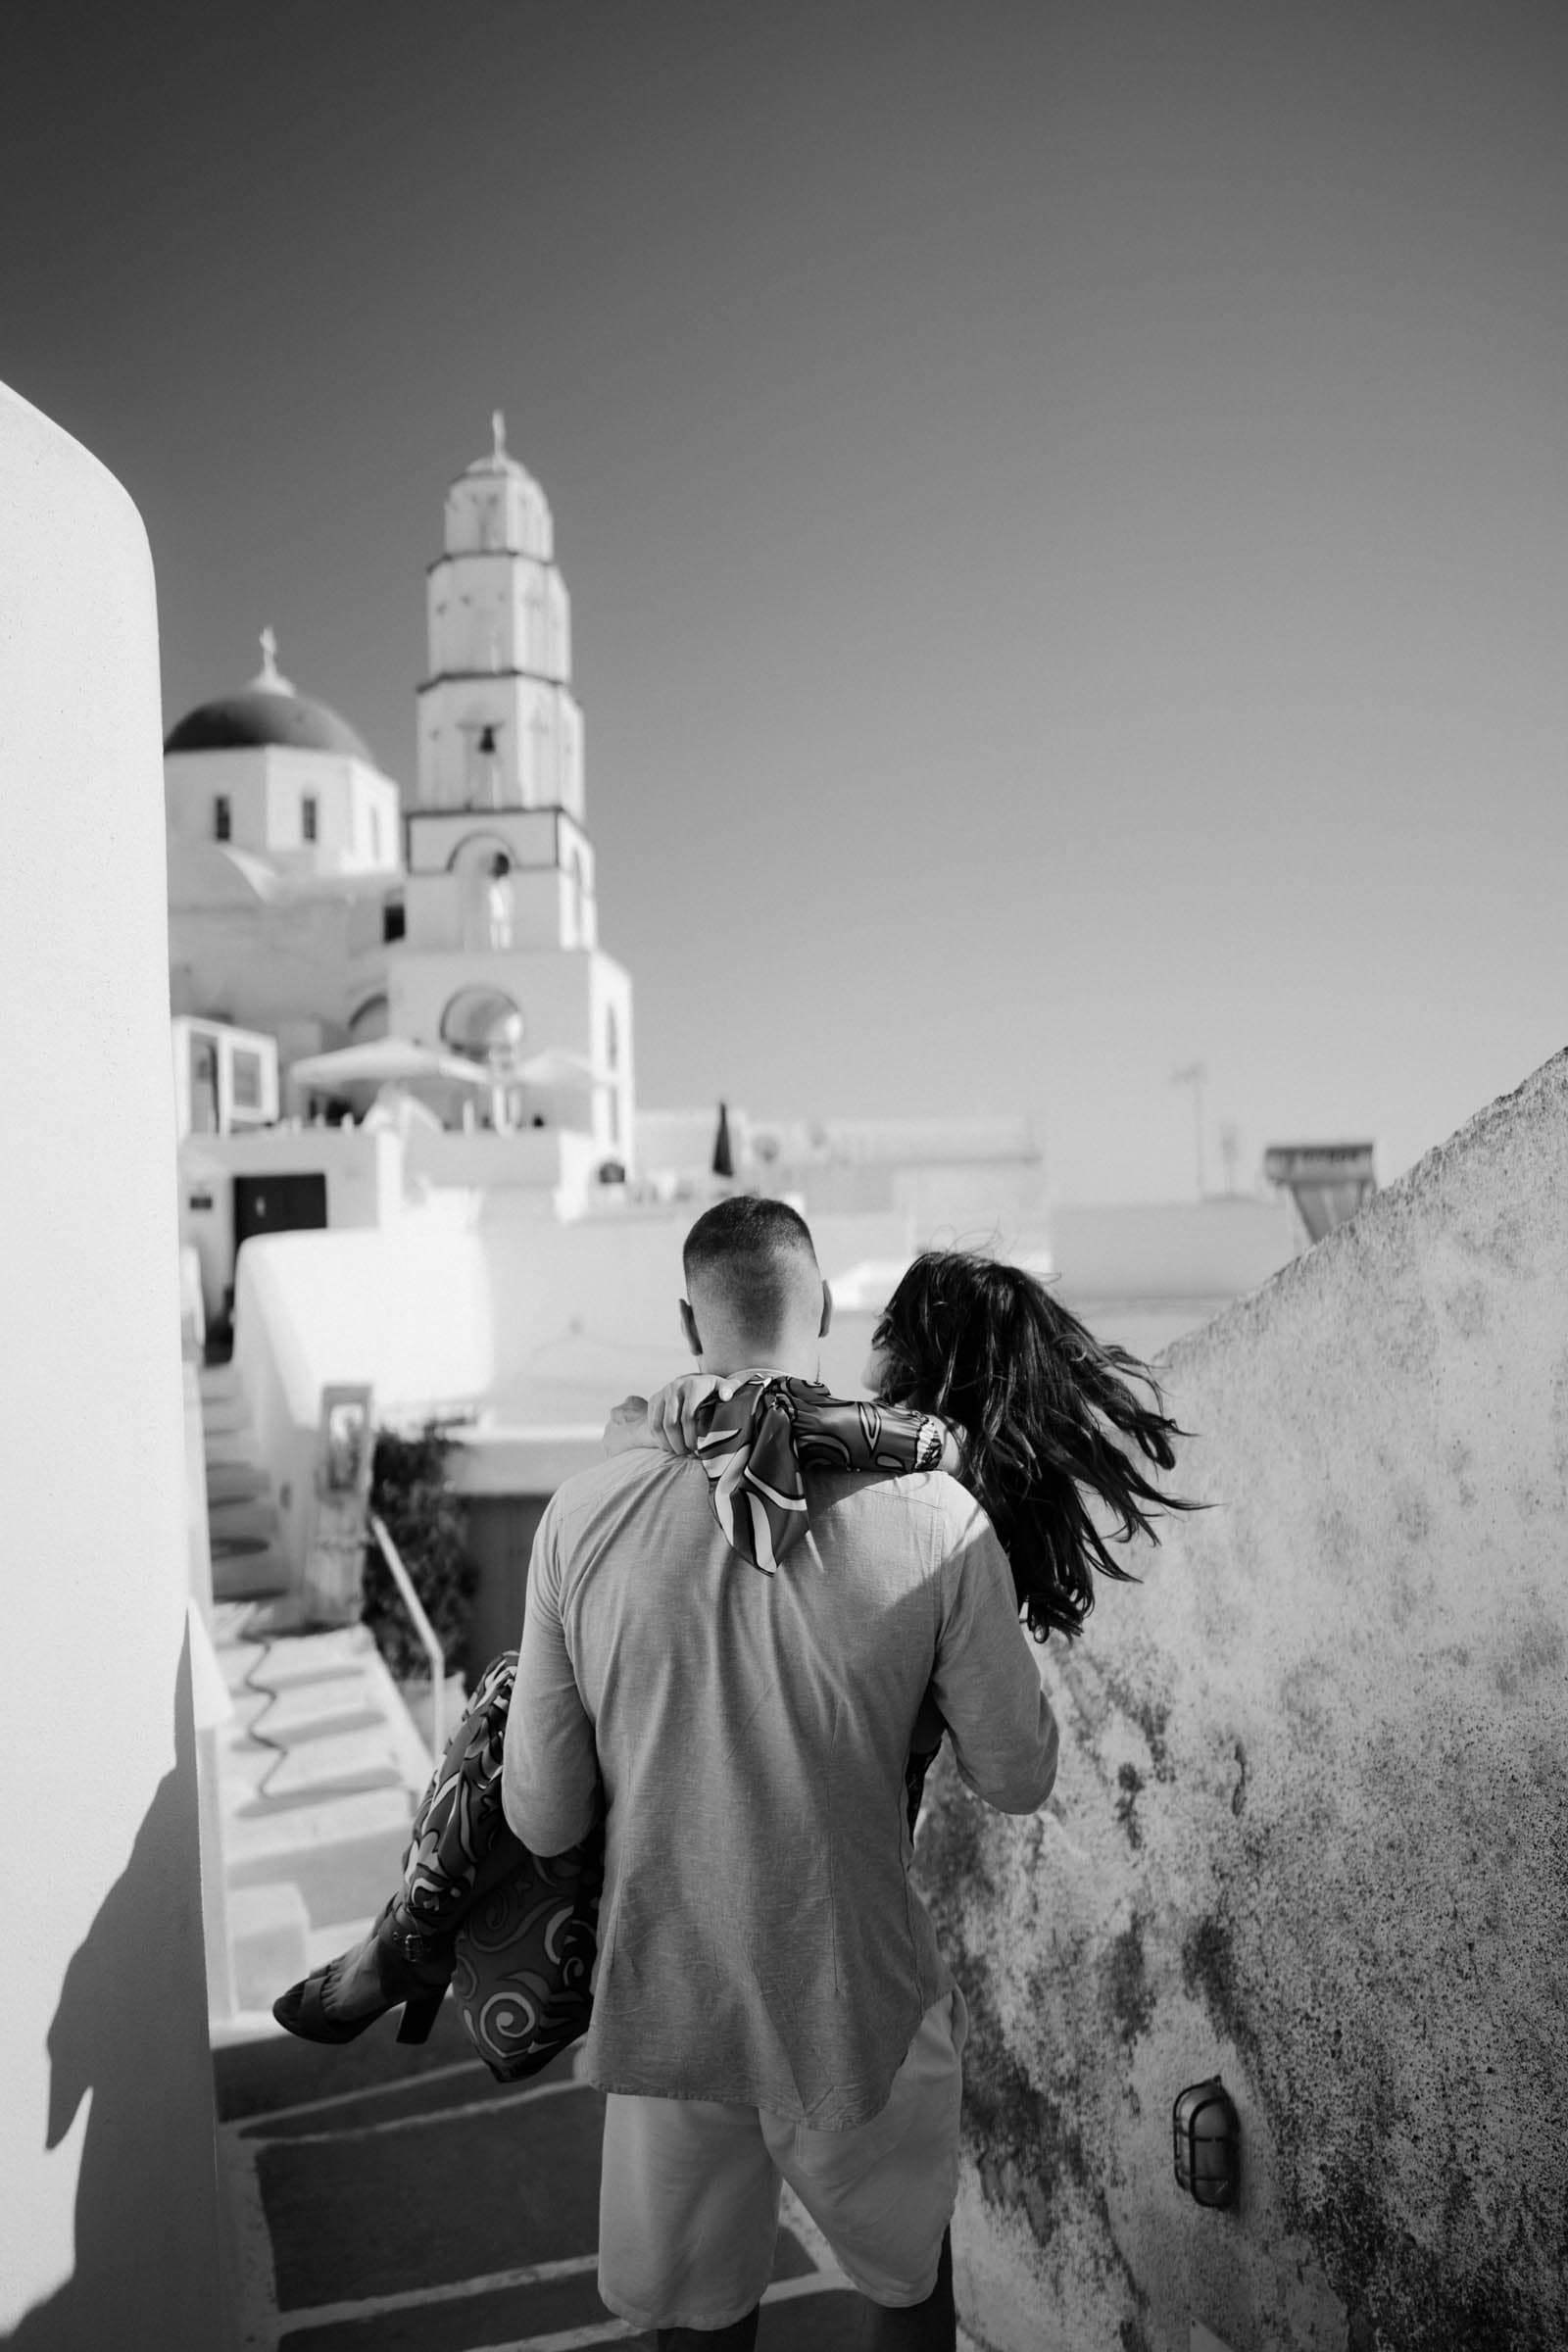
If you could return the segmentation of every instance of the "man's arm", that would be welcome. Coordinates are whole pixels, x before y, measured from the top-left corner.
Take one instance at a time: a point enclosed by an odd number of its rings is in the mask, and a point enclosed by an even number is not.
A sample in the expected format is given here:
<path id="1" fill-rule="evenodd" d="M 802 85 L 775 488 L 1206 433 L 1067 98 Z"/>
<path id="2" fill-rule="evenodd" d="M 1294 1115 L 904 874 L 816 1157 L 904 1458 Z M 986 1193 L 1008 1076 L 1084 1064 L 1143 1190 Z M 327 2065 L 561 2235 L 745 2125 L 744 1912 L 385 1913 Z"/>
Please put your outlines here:
<path id="1" fill-rule="evenodd" d="M 985 1514 L 965 1495 L 963 1511 L 953 1511 L 950 1554 L 942 1569 L 943 1620 L 930 1690 L 953 1738 L 956 1761 L 962 1778 L 984 1800 L 1003 1811 L 1018 1814 L 1036 1811 L 1052 1792 L 1057 1767 L 1058 1734 L 1054 1712 L 1040 1682 L 1031 1642 L 1020 1625 L 1011 1570 Z"/>
<path id="2" fill-rule="evenodd" d="M 504 1744 L 502 1801 L 509 1827 L 535 1855 L 549 1857 L 583 1841 L 599 1814 L 599 1776 L 593 1726 L 584 1708 L 564 1640 L 561 1611 L 561 1557 L 559 1518 L 552 1504 L 542 1516 L 531 1554 L 519 1656 Z"/>

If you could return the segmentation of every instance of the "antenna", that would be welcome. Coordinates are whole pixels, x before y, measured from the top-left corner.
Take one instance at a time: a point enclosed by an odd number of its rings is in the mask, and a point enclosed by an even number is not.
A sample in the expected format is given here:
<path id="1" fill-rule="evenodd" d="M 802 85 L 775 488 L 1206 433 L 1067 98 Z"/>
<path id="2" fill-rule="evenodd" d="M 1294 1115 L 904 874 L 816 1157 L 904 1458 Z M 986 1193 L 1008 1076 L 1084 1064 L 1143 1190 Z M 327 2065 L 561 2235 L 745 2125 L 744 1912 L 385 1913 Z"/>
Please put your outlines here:
<path id="1" fill-rule="evenodd" d="M 1200 1202 L 1204 1197 L 1205 1187 L 1202 1112 L 1202 1092 L 1207 1076 L 1206 1064 L 1200 1059 L 1171 1073 L 1171 1083 L 1192 1086 L 1194 1102 L 1195 1145 L 1198 1197 Z"/>

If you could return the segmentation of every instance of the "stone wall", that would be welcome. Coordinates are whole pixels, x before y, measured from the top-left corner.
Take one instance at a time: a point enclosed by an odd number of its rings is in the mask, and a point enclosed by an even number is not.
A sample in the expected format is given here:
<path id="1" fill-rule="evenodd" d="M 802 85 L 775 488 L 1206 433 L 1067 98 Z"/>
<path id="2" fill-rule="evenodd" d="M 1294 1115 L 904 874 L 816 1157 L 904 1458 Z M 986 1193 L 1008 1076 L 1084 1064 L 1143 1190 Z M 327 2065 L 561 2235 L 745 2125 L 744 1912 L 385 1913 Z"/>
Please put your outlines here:
<path id="1" fill-rule="evenodd" d="M 1105 1586 L 1082 1644 L 1041 1658 L 1064 1732 L 1059 1787 L 1042 1815 L 1020 1823 L 988 1813 L 946 1767 L 934 1778 L 919 1865 L 975 2020 L 967 2066 L 966 2157 L 956 2237 L 960 2309 L 981 2342 L 1010 2352 L 1186 2352 L 1195 2322 L 1235 2352 L 1545 2352 L 1568 2341 L 1568 1886 L 1563 1827 L 1568 1779 L 1568 1054 L 1483 1113 L 1347 1226 L 1162 1359 L 1167 1394 L 1188 1430 L 1179 1485 L 1213 1507 L 1171 1522 L 1140 1587 Z M 1177 2091 L 1219 2071 L 1242 2113 L 1245 2177 L 1235 2211 L 1203 2211 L 1172 2179 L 1171 2107 Z"/>

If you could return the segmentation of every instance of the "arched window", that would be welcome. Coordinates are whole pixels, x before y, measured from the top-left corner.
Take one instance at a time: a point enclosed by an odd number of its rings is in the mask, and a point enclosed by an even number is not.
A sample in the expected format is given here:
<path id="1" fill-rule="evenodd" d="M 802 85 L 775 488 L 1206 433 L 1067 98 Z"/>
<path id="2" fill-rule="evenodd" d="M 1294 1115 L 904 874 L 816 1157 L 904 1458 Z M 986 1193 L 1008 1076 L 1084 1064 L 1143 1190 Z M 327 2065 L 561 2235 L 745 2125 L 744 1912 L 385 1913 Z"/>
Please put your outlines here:
<path id="1" fill-rule="evenodd" d="M 509 864 L 514 861 L 512 848 L 500 832 L 475 831 L 466 835 L 451 852 L 447 863 L 448 870 L 469 878 L 476 873 L 489 873 L 497 856 L 506 858 Z"/>
<path id="2" fill-rule="evenodd" d="M 389 1004 L 385 994 L 376 994 L 364 1002 L 352 1016 L 349 1025 L 350 1044 L 363 1044 L 387 1036 L 389 1032 Z"/>

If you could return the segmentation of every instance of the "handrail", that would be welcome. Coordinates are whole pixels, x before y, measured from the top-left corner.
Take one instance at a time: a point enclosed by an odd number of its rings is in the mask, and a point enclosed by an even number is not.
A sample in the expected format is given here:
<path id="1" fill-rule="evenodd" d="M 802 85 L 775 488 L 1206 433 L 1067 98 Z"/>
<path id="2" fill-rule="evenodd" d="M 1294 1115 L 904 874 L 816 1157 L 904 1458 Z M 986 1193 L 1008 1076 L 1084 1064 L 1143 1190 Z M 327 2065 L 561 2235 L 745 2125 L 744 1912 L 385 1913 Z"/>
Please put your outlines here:
<path id="1" fill-rule="evenodd" d="M 401 1594 L 422 1647 L 430 1661 L 432 1688 L 431 1741 L 432 1760 L 438 1763 L 444 1751 L 445 1655 L 388 1531 L 380 1516 L 371 1510 L 368 1523 L 387 1567 Z"/>

